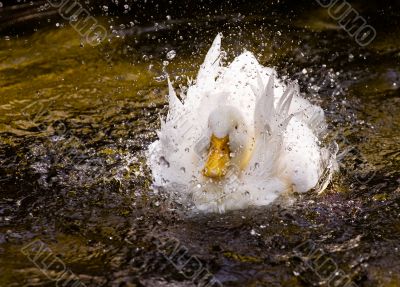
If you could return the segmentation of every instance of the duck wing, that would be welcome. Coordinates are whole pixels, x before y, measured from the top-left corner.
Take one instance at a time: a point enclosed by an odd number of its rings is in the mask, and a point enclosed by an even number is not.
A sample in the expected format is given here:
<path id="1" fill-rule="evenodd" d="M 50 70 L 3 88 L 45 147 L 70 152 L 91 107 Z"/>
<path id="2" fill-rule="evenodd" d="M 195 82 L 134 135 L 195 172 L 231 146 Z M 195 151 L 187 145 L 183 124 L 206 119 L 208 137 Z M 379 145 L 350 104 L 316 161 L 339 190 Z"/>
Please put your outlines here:
<path id="1" fill-rule="evenodd" d="M 195 151 L 200 149 L 196 146 L 207 141 L 207 121 L 210 105 L 214 105 L 218 101 L 218 97 L 214 96 L 212 92 L 215 88 L 215 81 L 219 74 L 221 69 L 221 39 L 222 35 L 218 34 L 206 56 L 205 60 L 200 69 L 195 84 L 190 86 L 187 92 L 186 98 L 184 102 L 180 101 L 175 92 L 171 82 L 168 77 L 168 85 L 169 89 L 168 98 L 169 109 L 166 119 L 161 121 L 161 127 L 157 134 L 159 139 L 150 145 L 148 151 L 148 163 L 152 170 L 154 181 L 156 186 L 164 186 L 171 184 L 186 186 L 193 178 L 198 176 L 201 158 L 200 154 Z"/>

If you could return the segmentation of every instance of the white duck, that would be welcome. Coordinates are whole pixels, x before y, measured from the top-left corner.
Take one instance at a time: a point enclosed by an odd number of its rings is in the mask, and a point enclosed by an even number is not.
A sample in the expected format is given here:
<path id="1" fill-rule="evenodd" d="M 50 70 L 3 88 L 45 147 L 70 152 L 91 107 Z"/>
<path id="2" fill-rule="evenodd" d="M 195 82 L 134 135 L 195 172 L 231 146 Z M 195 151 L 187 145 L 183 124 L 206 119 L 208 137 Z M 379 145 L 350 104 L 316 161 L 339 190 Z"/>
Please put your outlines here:
<path id="1" fill-rule="evenodd" d="M 169 80 L 169 110 L 166 120 L 161 122 L 161 129 L 158 133 L 159 139 L 150 145 L 148 152 L 148 163 L 152 171 L 155 187 L 162 187 L 174 194 L 178 194 L 181 201 L 194 203 L 196 209 L 208 211 L 221 211 L 269 204 L 281 194 L 291 192 L 305 192 L 313 188 L 322 191 L 328 184 L 335 165 L 335 155 L 320 147 L 318 137 L 325 129 L 324 111 L 301 97 L 297 84 L 293 83 L 287 86 L 277 78 L 275 70 L 261 66 L 251 52 L 245 52 L 239 56 L 227 67 L 221 65 L 221 33 L 214 41 L 199 71 L 195 84 L 190 85 L 183 104 L 177 97 Z"/>

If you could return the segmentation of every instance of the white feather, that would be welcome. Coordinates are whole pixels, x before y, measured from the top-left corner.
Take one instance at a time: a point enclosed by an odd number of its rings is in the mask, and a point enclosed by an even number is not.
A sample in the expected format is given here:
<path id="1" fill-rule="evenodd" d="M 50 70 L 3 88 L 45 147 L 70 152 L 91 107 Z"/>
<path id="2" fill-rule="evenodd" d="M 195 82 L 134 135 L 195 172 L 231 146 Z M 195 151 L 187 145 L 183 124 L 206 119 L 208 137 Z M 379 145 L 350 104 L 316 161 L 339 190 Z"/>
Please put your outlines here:
<path id="1" fill-rule="evenodd" d="M 200 69 L 195 84 L 190 85 L 183 103 L 177 98 L 171 83 L 168 78 L 169 94 L 169 110 L 166 121 L 158 132 L 159 139 L 150 145 L 148 152 L 148 162 L 153 174 L 155 186 L 160 186 L 172 192 L 178 192 L 181 196 L 181 201 L 194 204 L 198 209 L 208 211 L 221 211 L 269 204 L 281 194 L 290 191 L 305 192 L 317 186 L 323 176 L 321 189 L 325 188 L 329 182 L 335 163 L 335 154 L 320 147 L 318 137 L 326 128 L 323 110 L 300 96 L 298 85 L 294 82 L 287 86 L 279 80 L 274 70 L 261 66 L 251 52 L 245 52 L 239 56 L 228 66 L 221 66 L 221 34 L 218 33 Z M 213 181 L 204 177 L 201 172 L 204 166 L 210 141 L 211 132 L 208 122 L 211 113 L 219 114 L 229 117 L 225 112 L 228 106 L 240 114 L 239 118 L 243 121 L 244 130 L 239 130 L 229 138 L 247 139 L 251 156 L 246 167 L 242 171 L 236 166 L 232 166 L 223 180 Z"/>

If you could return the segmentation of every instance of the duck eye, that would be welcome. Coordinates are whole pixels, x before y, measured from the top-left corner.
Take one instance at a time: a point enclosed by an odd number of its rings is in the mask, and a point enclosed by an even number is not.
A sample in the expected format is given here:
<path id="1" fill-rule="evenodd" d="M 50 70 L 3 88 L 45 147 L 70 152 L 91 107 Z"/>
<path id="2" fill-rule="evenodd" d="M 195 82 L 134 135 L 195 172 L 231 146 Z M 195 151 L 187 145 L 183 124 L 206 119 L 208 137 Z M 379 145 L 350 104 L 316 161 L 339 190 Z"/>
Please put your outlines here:
<path id="1" fill-rule="evenodd" d="M 235 125 L 235 129 L 237 130 L 238 129 L 238 125 Z"/>

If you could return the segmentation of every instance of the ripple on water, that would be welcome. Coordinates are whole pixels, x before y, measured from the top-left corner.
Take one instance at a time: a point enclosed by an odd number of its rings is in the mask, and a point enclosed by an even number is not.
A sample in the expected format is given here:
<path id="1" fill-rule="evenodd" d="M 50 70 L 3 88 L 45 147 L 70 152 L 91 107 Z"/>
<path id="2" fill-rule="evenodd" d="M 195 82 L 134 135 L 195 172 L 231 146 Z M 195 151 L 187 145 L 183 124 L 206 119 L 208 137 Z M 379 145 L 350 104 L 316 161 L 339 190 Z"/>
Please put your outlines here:
<path id="1" fill-rule="evenodd" d="M 0 186 L 2 193 L 0 200 L 0 282 L 37 285 L 47 281 L 46 276 L 33 266 L 19 250 L 36 237 L 42 239 L 87 286 L 131 283 L 141 286 L 187 286 L 192 285 L 156 247 L 160 239 L 174 238 L 212 274 L 227 286 L 243 286 L 268 284 L 272 286 L 310 286 L 321 281 L 304 263 L 305 254 L 295 253 L 296 247 L 309 239 L 360 286 L 398 286 L 398 254 L 400 181 L 399 146 L 399 82 L 397 37 L 390 38 L 381 30 L 376 43 L 365 49 L 358 48 L 352 40 L 331 25 L 323 10 L 319 9 L 315 13 L 300 15 L 296 21 L 290 21 L 280 13 L 258 16 L 210 17 L 209 21 L 195 21 L 190 25 L 184 19 L 162 29 L 125 30 L 124 36 L 96 48 L 80 45 L 80 40 L 68 26 L 40 31 L 30 36 L 0 43 Z M 151 189 L 151 180 L 144 154 L 148 144 L 155 140 L 160 116 L 166 114 L 165 103 L 166 83 L 157 81 L 166 68 L 182 91 L 187 87 L 186 76 L 193 77 L 212 38 L 222 29 L 225 33 L 228 50 L 234 54 L 246 48 L 255 53 L 262 63 L 276 67 L 286 78 L 297 79 L 310 100 L 325 108 L 332 132 L 327 139 L 336 138 L 343 153 L 339 173 L 326 193 L 320 196 L 314 194 L 296 195 L 293 205 L 287 205 L 282 201 L 268 207 L 218 214 L 197 214 L 174 202 L 169 195 Z M 162 62 L 166 59 L 171 62 L 165 68 Z"/>

